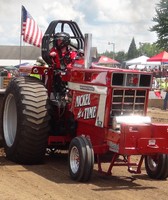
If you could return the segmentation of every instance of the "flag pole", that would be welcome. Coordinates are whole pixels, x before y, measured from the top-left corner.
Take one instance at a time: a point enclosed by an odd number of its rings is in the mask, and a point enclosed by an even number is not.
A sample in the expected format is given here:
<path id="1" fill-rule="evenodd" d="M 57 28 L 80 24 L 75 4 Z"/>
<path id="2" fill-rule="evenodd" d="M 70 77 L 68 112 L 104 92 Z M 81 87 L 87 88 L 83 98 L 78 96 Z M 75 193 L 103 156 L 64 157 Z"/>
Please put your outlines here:
<path id="1" fill-rule="evenodd" d="M 20 59 L 19 57 L 20 63 L 21 65 L 22 53 L 22 30 L 23 18 L 22 14 L 23 16 L 23 10 L 22 12 L 23 7 L 22 5 L 21 10 L 21 17 L 20 24 L 21 22 L 20 27 L 20 57 L 19 55 Z"/>

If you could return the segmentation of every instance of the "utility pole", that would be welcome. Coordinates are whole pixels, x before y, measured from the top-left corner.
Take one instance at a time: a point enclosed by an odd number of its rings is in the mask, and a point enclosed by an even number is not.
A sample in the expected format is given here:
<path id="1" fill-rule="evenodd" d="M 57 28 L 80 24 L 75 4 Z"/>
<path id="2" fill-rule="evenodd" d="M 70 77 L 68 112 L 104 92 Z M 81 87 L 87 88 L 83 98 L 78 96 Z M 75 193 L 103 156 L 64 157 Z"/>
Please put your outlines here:
<path id="1" fill-rule="evenodd" d="M 108 42 L 108 45 L 113 45 L 113 61 L 115 58 L 115 43 L 111 42 Z"/>

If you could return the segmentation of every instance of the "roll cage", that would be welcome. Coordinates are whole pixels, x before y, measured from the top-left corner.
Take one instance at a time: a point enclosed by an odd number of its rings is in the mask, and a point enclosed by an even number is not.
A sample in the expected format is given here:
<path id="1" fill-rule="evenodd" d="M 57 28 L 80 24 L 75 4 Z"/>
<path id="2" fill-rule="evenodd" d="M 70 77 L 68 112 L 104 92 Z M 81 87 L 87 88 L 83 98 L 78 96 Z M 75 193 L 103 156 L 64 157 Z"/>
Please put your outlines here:
<path id="1" fill-rule="evenodd" d="M 42 57 L 46 63 L 51 64 L 52 64 L 52 61 L 49 55 L 49 52 L 50 50 L 53 46 L 53 37 L 55 33 L 60 32 L 66 32 L 70 34 L 70 36 L 71 42 L 69 46 L 76 50 L 83 49 L 84 49 L 84 37 L 81 31 L 76 22 L 72 21 L 64 20 L 55 20 L 50 23 L 42 39 Z"/>

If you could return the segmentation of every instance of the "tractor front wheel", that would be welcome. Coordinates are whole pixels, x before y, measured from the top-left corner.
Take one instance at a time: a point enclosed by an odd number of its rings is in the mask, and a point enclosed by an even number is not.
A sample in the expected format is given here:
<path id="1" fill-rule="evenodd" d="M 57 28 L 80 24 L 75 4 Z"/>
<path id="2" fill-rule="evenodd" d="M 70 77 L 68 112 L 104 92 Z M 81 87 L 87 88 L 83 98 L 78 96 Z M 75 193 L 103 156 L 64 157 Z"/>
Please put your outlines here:
<path id="1" fill-rule="evenodd" d="M 146 156 L 145 159 L 145 165 L 146 171 L 149 177 L 153 179 L 158 179 L 162 180 L 167 178 L 168 176 L 168 155 L 164 154 L 158 154 L 156 155 Z"/>
<path id="2" fill-rule="evenodd" d="M 69 167 L 69 172 L 72 179 L 77 181 L 84 182 L 89 181 L 91 177 L 93 169 L 94 163 L 94 155 L 92 146 L 90 141 L 86 138 L 82 136 L 78 136 L 80 137 L 76 137 L 71 141 L 69 149 L 69 157 L 68 161 Z"/>

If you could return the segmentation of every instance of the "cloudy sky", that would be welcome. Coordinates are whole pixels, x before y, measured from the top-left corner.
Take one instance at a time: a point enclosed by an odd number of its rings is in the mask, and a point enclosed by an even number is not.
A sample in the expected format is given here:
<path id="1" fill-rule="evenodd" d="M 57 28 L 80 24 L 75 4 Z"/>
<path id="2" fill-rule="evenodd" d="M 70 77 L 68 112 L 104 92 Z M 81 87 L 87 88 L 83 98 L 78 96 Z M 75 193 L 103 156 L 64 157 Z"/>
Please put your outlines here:
<path id="1" fill-rule="evenodd" d="M 92 39 L 93 37 L 92 46 L 98 47 L 98 52 L 101 53 L 107 50 L 109 51 L 113 50 L 113 45 L 108 45 L 109 42 L 115 44 L 115 51 L 123 51 L 127 52 L 132 39 L 134 37 L 137 47 L 139 47 L 139 42 L 149 42 L 151 43 L 156 41 L 157 37 L 155 32 L 150 32 L 149 28 L 154 25 L 152 18 L 156 15 L 155 10 L 157 4 L 161 0 L 89 0 L 36 0 L 32 1 L 28 0 L 0 0 L 0 45 L 20 45 L 21 13 L 21 6 L 24 5 L 27 10 L 38 24 L 42 31 L 44 33 L 49 24 L 53 20 L 65 19 L 68 20 L 73 20 L 77 22 L 83 34 L 88 33 L 92 33 Z"/>

